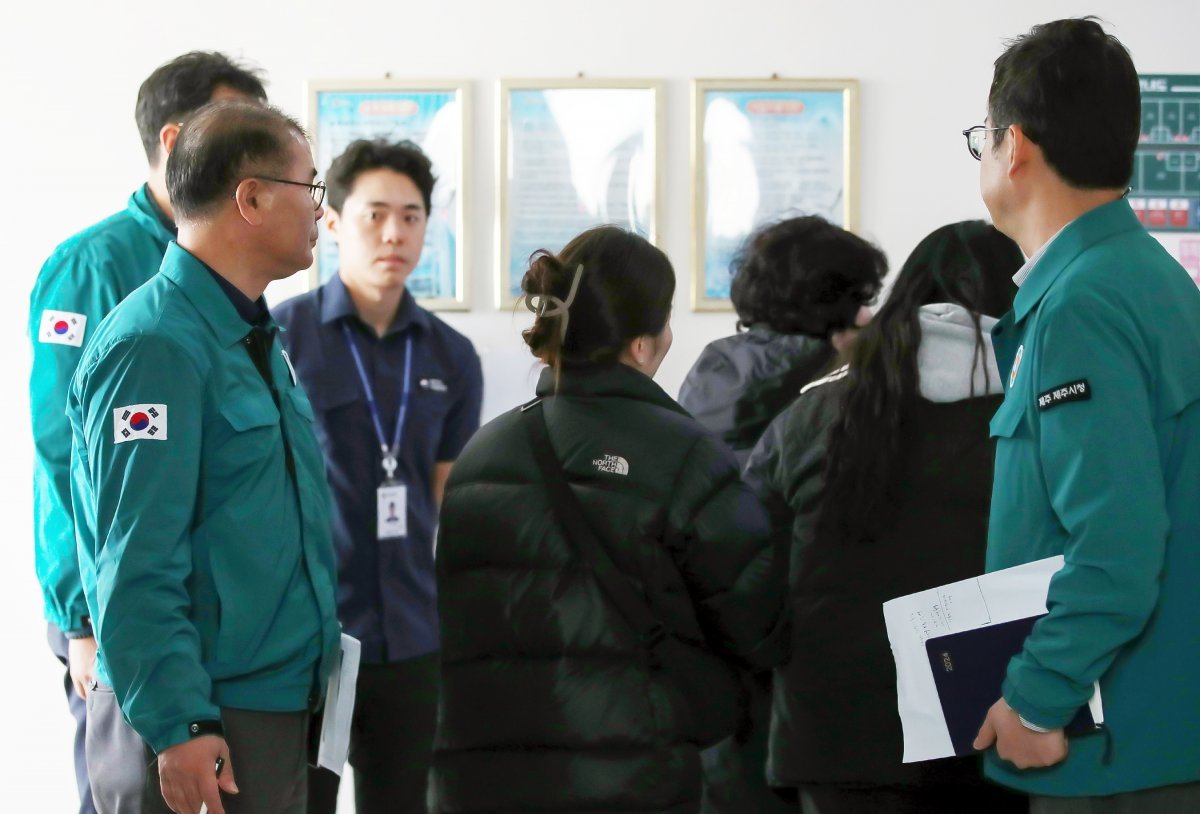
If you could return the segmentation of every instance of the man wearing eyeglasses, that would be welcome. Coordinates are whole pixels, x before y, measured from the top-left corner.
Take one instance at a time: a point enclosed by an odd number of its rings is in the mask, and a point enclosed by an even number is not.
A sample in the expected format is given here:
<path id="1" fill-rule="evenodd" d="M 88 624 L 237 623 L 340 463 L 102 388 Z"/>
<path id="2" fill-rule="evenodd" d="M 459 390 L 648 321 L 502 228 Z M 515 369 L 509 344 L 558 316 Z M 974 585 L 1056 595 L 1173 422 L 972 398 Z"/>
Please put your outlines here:
<path id="1" fill-rule="evenodd" d="M 31 297 L 29 333 L 34 348 L 30 393 L 35 453 L 34 488 L 36 565 L 53 652 L 69 667 L 64 684 L 76 723 L 75 766 L 83 814 L 136 814 L 145 775 L 140 750 L 127 748 L 140 742 L 122 719 L 109 687 L 96 684 L 94 673 L 96 646 L 80 573 L 69 487 L 70 429 L 65 413 L 69 383 L 88 340 L 106 314 L 119 302 L 158 272 L 164 254 L 175 233 L 172 208 L 166 188 L 165 165 L 183 119 L 213 99 L 236 98 L 266 100 L 261 75 L 219 53 L 190 52 L 161 65 L 140 86 L 134 115 L 149 164 L 147 182 L 130 197 L 126 209 L 68 239 L 56 249 L 39 272 Z"/>
<path id="2" fill-rule="evenodd" d="M 286 330 L 282 337 L 314 407 L 334 500 L 334 539 L 338 554 L 339 612 L 347 633 L 361 640 L 362 654 L 350 748 L 357 814 L 423 814 L 436 723 L 440 641 L 437 618 L 433 547 L 438 508 L 451 465 L 479 425 L 482 389 L 481 365 L 470 341 L 420 305 L 406 286 L 421 260 L 435 182 L 431 162 L 414 143 L 359 140 L 334 159 L 328 173 L 330 205 L 326 223 L 338 246 L 338 273 L 317 289 L 280 305 L 277 317 Z M 319 768 L 311 773 L 309 814 L 334 814 L 339 783 L 337 775 Z"/>
<path id="3" fill-rule="evenodd" d="M 986 773 L 995 781 L 1031 793 L 1034 813 L 1200 811 L 1200 626 L 1196 625 L 1195 595 L 1200 579 L 1200 293 L 1187 274 L 1143 228 L 1124 197 L 1140 132 L 1139 80 L 1127 50 L 1092 19 L 1070 19 L 1036 26 L 996 60 L 985 125 L 965 131 L 971 154 L 981 160 L 980 191 L 997 227 L 1018 243 L 1030 259 L 1014 278 L 1019 287 L 1013 309 L 993 330 L 995 353 L 1007 387 L 1005 400 L 990 424 L 997 447 L 987 562 L 990 571 L 1062 554 L 1066 563 L 1049 584 L 1048 609 L 1008 667 L 1000 698 L 990 710 L 974 745 L 987 750 Z M 1103 733 L 1067 739 L 1063 729 L 1087 703 L 1098 681 L 1105 718 Z"/>
<path id="4" fill-rule="evenodd" d="M 85 570 L 95 568 L 96 580 L 84 584 L 100 649 L 98 670 L 154 758 L 142 811 L 196 814 L 205 803 L 209 814 L 302 814 L 306 805 L 308 725 L 338 651 L 334 566 L 324 465 L 312 425 L 313 411 L 281 348 L 262 294 L 268 284 L 311 265 L 323 195 L 305 135 L 297 122 L 267 106 L 220 101 L 198 111 L 183 125 L 167 163 L 166 182 L 180 230 L 156 276 L 113 310 L 90 339 L 71 387 L 68 410 L 73 434 L 72 491 Z"/>

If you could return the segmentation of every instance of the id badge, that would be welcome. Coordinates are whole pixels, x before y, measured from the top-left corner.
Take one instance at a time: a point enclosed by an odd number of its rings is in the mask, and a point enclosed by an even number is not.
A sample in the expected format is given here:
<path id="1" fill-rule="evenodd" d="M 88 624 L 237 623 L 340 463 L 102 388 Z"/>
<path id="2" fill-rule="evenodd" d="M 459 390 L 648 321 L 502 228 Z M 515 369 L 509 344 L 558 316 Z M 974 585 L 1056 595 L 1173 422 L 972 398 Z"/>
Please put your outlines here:
<path id="1" fill-rule="evenodd" d="M 377 519 L 378 539 L 383 540 L 407 537 L 407 497 L 405 485 L 396 481 L 389 481 L 377 488 Z"/>

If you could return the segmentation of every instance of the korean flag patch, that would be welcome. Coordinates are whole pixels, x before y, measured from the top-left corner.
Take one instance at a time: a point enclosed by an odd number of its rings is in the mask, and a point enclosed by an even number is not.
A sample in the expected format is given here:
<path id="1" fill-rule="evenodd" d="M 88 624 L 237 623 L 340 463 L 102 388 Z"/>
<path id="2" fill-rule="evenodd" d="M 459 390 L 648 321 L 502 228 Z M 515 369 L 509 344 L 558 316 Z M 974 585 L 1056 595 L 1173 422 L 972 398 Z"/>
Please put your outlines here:
<path id="1" fill-rule="evenodd" d="M 84 314 L 51 310 L 44 310 L 39 333 L 39 341 L 43 343 L 81 347 L 83 342 L 87 318 Z"/>
<path id="2" fill-rule="evenodd" d="M 167 441 L 167 406 L 163 404 L 139 404 L 118 408 L 113 411 L 114 425 L 114 443 L 118 444 L 128 441 L 143 439 Z"/>

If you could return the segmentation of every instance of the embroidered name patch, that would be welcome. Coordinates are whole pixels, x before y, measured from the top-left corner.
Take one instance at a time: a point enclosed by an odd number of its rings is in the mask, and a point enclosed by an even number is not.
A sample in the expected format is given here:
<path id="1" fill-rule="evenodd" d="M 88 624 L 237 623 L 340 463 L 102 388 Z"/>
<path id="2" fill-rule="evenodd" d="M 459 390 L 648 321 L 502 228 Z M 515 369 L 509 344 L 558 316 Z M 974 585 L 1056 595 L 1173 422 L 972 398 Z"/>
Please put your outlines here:
<path id="1" fill-rule="evenodd" d="M 1087 400 L 1091 398 L 1091 387 L 1085 378 L 1077 381 L 1065 384 L 1047 391 L 1038 396 L 1038 408 L 1043 411 L 1058 405 L 1071 402 Z"/>

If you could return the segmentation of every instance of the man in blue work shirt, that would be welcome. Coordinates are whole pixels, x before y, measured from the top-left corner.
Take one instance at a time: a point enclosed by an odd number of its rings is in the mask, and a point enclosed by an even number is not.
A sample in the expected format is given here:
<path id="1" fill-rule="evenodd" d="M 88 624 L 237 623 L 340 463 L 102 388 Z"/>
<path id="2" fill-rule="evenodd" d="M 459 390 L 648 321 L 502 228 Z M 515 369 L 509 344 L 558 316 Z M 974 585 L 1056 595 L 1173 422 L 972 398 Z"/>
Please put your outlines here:
<path id="1" fill-rule="evenodd" d="M 166 189 L 165 166 L 183 119 L 212 99 L 239 98 L 266 100 L 260 76 L 219 53 L 189 52 L 159 67 L 142 83 L 137 96 L 135 118 L 149 165 L 147 182 L 130 197 L 126 209 L 69 238 L 55 250 L 39 272 L 31 297 L 29 332 L 33 345 L 31 407 L 35 452 L 34 491 L 36 568 L 43 595 L 51 649 L 69 667 L 64 684 L 76 722 L 75 767 L 84 814 L 136 814 L 144 772 L 140 751 L 125 748 L 137 738 L 124 723 L 107 687 L 96 687 L 96 698 L 91 698 L 96 647 L 81 582 L 69 491 L 70 431 L 65 411 L 69 383 L 87 340 L 108 312 L 158 271 L 169 241 L 174 238 L 173 212 Z M 95 776 L 89 786 L 85 740 Z M 94 725 L 86 727 L 86 698 Z"/>
<path id="2" fill-rule="evenodd" d="M 328 176 L 330 202 L 326 225 L 339 247 L 339 273 L 320 288 L 280 305 L 276 314 L 286 330 L 282 337 L 313 404 L 334 498 L 335 541 L 339 563 L 339 614 L 347 632 L 362 641 L 362 660 L 349 759 L 354 771 L 358 814 L 424 812 L 426 783 L 436 722 L 439 641 L 432 544 L 438 508 L 451 465 L 479 424 L 482 387 L 480 363 L 469 340 L 417 304 L 405 285 L 421 256 L 434 183 L 430 161 L 414 144 L 356 141 L 333 161 Z M 310 814 L 335 810 L 338 777 L 321 769 L 310 776 Z"/>
<path id="3" fill-rule="evenodd" d="M 91 337 L 71 385 L 72 490 L 84 585 L 99 646 L 99 674 L 112 686 L 122 712 L 157 758 L 142 807 L 147 814 L 159 812 L 229 814 L 302 814 L 307 798 L 306 743 L 310 717 L 337 656 L 336 579 L 323 460 L 312 426 L 312 408 L 292 372 L 261 294 L 268 284 L 311 265 L 323 195 L 303 128 L 274 108 L 239 102 L 215 102 L 192 115 L 182 127 L 167 165 L 167 185 L 179 227 L 178 242 L 169 245 L 160 273 L 116 306 Z"/>
<path id="4" fill-rule="evenodd" d="M 974 745 L 989 749 L 985 772 L 995 781 L 1030 793 L 1033 814 L 1200 812 L 1200 632 L 1194 598 L 1200 579 L 1200 292 L 1182 268 L 1142 227 L 1124 197 L 1141 131 L 1139 78 L 1127 50 L 1090 18 L 1042 24 L 1012 43 L 995 65 L 985 125 L 965 131 L 972 154 L 981 161 L 980 190 L 997 227 L 1015 240 L 1030 259 L 1014 278 L 1019 287 L 1013 309 L 993 330 L 995 353 L 1008 389 L 990 428 L 998 439 L 987 560 L 990 571 L 1062 554 L 1065 563 L 1049 584 L 1048 614 L 1039 620 L 1009 665 L 999 699 L 990 710 Z M 1067 740 L 1064 729 L 1090 697 L 1098 681 L 1106 722 L 1104 734 Z"/>

